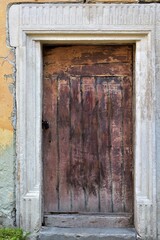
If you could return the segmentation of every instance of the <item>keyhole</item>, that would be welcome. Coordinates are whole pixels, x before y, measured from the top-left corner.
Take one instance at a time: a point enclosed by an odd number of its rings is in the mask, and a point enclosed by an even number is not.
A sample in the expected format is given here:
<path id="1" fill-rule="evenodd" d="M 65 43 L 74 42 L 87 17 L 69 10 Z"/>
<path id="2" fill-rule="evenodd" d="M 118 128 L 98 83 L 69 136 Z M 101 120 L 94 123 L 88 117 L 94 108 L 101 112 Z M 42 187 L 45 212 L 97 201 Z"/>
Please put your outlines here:
<path id="1" fill-rule="evenodd" d="M 42 120 L 42 128 L 43 130 L 47 130 L 49 128 L 49 124 L 48 121 L 46 121 Z"/>

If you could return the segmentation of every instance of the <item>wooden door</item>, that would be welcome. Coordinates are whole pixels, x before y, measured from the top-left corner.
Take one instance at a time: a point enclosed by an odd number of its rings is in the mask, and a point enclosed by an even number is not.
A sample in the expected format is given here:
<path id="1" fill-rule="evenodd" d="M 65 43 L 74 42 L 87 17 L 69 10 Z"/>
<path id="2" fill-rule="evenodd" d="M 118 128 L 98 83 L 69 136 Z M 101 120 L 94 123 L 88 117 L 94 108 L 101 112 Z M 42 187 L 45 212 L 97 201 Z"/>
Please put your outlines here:
<path id="1" fill-rule="evenodd" d="M 87 213 L 133 213 L 133 185 L 132 172 L 133 164 L 132 139 L 133 133 L 132 110 L 133 79 L 132 76 L 132 46 L 121 45 L 121 46 L 110 45 L 108 46 L 67 46 L 51 47 L 49 46 L 44 48 L 43 114 L 43 148 L 44 182 L 44 209 L 45 213 L 61 213 L 67 212 Z"/>

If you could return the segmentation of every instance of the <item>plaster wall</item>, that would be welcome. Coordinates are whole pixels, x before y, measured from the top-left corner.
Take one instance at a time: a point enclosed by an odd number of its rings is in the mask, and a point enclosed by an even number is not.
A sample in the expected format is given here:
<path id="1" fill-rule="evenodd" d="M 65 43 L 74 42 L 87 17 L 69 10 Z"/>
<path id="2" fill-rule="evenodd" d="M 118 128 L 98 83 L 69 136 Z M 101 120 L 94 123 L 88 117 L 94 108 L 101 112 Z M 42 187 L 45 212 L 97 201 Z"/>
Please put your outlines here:
<path id="1" fill-rule="evenodd" d="M 0 0 L 0 226 L 12 226 L 16 224 L 15 219 L 15 161 L 16 157 L 15 144 L 16 116 L 15 86 L 16 79 L 15 78 L 16 69 L 15 56 L 15 49 L 9 46 L 9 37 L 7 29 L 8 29 L 7 25 L 8 11 L 9 6 L 16 3 L 30 3 L 70 2 L 82 3 L 84 1 L 78 0 L 61 0 L 57 1 L 49 0 L 46 1 L 42 0 L 26 0 L 22 1 L 14 0 L 15 1 L 7 0 Z M 101 2 L 130 2 L 128 3 L 138 2 L 135 0 L 121 0 L 123 1 L 115 0 L 105 0 Z M 157 141 L 160 135 L 159 116 L 157 111 Z M 157 99 L 160 99 L 159 93 L 160 91 L 157 91 Z M 160 149 L 159 144 L 157 144 L 157 150 Z M 98 3 L 102 0 L 97 0 Z M 158 2 L 156 0 L 151 2 Z M 157 109 L 159 109 L 158 104 L 157 105 Z M 89 2 L 95 2 L 94 0 Z M 157 70 L 160 68 L 157 66 Z M 157 195 L 160 199 L 159 195 Z M 156 72 L 159 73 L 160 71 Z M 158 167 L 158 161 L 157 164 Z"/>

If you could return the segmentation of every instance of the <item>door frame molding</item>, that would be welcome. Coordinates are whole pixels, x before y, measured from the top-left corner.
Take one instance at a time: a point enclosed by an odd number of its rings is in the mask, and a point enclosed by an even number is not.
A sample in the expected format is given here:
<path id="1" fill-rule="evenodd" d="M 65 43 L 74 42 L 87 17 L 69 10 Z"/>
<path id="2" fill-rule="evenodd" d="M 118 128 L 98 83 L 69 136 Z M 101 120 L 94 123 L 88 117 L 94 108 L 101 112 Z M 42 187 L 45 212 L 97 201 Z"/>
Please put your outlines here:
<path id="1" fill-rule="evenodd" d="M 16 47 L 16 91 L 17 113 L 16 146 L 16 152 L 17 156 L 16 163 L 17 168 L 16 173 L 16 214 L 17 224 L 24 229 L 31 232 L 39 230 L 42 226 L 43 210 L 43 194 L 42 155 L 41 151 L 42 139 L 42 130 L 41 126 L 42 116 L 42 96 L 43 92 L 42 85 L 43 66 L 42 57 L 42 44 L 95 44 L 99 45 L 104 44 L 124 44 L 131 43 L 135 44 L 134 98 L 134 196 L 134 222 L 136 230 L 143 239 L 157 239 L 157 213 L 156 190 L 156 146 L 155 129 L 156 125 L 155 100 L 156 93 L 155 88 L 156 74 L 160 68 L 160 64 L 155 69 L 157 59 L 156 58 L 155 48 L 160 42 L 160 18 L 157 13 L 160 11 L 160 6 L 153 4 L 147 5 L 130 4 L 114 5 L 106 4 L 44 4 L 19 4 L 10 6 L 9 13 L 9 26 L 10 46 Z M 160 46 L 157 51 L 160 57 Z"/>

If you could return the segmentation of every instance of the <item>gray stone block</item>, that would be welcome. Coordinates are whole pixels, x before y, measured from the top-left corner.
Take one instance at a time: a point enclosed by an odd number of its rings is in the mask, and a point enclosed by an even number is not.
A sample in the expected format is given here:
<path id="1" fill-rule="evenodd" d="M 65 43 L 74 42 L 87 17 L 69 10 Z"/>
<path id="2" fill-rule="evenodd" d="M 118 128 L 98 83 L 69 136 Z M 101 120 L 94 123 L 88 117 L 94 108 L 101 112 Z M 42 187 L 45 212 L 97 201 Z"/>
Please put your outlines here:
<path id="1" fill-rule="evenodd" d="M 57 228 L 59 227 L 48 228 L 46 227 L 41 230 L 39 237 L 40 240 L 99 240 L 97 239 L 106 240 L 135 240 L 136 238 L 136 233 L 135 229 L 129 228 Z"/>

